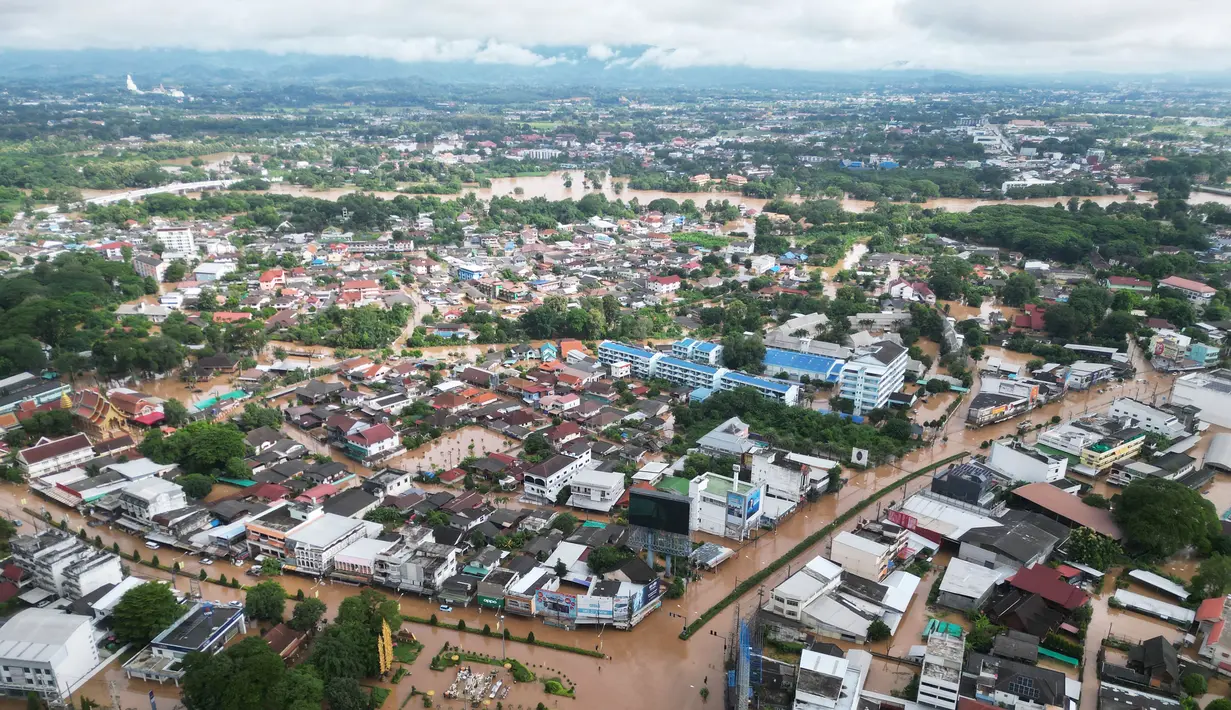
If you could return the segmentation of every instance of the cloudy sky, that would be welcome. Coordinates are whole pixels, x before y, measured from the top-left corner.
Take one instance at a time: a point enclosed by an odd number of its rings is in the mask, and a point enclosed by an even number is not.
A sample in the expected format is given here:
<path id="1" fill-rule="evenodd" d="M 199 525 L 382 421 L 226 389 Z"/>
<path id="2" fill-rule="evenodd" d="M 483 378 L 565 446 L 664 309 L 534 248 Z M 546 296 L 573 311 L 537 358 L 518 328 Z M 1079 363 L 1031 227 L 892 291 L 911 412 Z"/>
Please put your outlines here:
<path id="1" fill-rule="evenodd" d="M 992 74 L 1087 70 L 1142 72 L 1231 69 L 1231 51 L 1224 35 L 1231 24 L 1231 3 L 1198 0 L 1034 0 L 1014 3 L 1003 0 L 558 0 L 218 0 L 202 3 L 155 0 L 3 0 L 0 4 L 0 48 L 43 49 L 113 49 L 174 48 L 352 55 L 408 61 L 457 61 L 525 65 L 547 65 L 584 56 L 607 65 L 679 67 L 740 65 L 753 67 L 828 70 L 895 68 L 948 69 Z"/>

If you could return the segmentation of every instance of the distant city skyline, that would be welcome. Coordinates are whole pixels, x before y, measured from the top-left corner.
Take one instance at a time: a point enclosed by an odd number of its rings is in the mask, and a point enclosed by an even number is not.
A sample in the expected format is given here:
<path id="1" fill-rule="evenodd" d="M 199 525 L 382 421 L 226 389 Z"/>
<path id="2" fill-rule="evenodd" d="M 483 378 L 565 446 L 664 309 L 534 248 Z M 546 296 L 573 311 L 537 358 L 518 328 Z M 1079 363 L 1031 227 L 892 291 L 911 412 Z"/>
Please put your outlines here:
<path id="1" fill-rule="evenodd" d="M 249 50 L 390 59 L 405 62 L 452 62 L 529 67 L 586 62 L 610 68 L 739 67 L 810 70 L 922 69 L 1005 74 L 1080 71 L 1121 73 L 1211 71 L 1231 69 L 1231 54 L 1222 35 L 1231 22 L 1231 5 L 1175 0 L 1164 5 L 1143 0 L 1038 0 L 1027 4 L 985 3 L 974 0 L 768 0 L 764 2 L 615 0 L 604 4 L 549 0 L 509 3 L 486 0 L 359 0 L 330 4 L 315 0 L 218 0 L 206 7 L 155 0 L 121 0 L 105 3 L 70 0 L 15 0 L 0 5 L 0 49 L 191 49 L 209 51 Z"/>

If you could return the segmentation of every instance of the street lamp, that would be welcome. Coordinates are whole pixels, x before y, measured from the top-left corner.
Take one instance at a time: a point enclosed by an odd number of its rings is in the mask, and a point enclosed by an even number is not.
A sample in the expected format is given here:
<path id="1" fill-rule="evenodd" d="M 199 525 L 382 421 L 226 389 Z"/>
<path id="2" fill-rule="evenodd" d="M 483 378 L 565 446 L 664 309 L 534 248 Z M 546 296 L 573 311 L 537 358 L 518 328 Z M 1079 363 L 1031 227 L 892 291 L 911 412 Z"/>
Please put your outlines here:
<path id="1" fill-rule="evenodd" d="M 505 618 L 505 614 L 498 614 L 497 619 L 497 630 L 501 637 L 502 643 L 502 659 L 507 658 L 506 649 L 506 639 L 505 634 L 501 627 L 502 623 Z"/>

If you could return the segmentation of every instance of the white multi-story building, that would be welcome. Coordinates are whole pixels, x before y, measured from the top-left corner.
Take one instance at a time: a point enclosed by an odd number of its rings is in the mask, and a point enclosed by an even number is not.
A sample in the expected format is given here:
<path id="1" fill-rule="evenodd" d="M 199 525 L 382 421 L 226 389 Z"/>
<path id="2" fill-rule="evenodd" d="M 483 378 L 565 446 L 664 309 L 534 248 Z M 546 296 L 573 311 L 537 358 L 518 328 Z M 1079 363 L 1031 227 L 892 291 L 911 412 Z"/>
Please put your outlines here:
<path id="1" fill-rule="evenodd" d="M 334 556 L 358 539 L 377 537 L 383 530 L 383 526 L 378 523 L 350 518 L 330 513 L 325 513 L 307 524 L 297 528 L 286 535 L 286 552 L 288 560 L 294 565 L 295 571 L 315 576 L 321 576 L 332 572 Z"/>
<path id="2" fill-rule="evenodd" d="M 164 247 L 164 253 L 169 252 L 177 254 L 193 255 L 197 253 L 197 248 L 192 230 L 187 227 L 169 227 L 157 229 L 156 238 Z"/>
<path id="3" fill-rule="evenodd" d="M 575 475 L 590 463 L 591 455 L 588 449 L 581 452 L 578 457 L 559 454 L 529 469 L 525 474 L 523 480 L 524 492 L 523 501 L 549 505 L 554 504 L 563 489 L 569 485 Z"/>
<path id="4" fill-rule="evenodd" d="M 886 406 L 890 395 L 902 389 L 908 356 L 906 349 L 889 341 L 880 341 L 867 348 L 857 350 L 855 356 L 847 362 L 842 371 L 840 381 L 840 397 L 854 402 L 854 413 L 858 415 Z"/>
<path id="5" fill-rule="evenodd" d="M 689 338 L 672 343 L 672 355 L 682 359 L 711 366 L 719 366 L 722 362 L 723 345 L 717 343 Z"/>
<path id="6" fill-rule="evenodd" d="M 53 440 L 43 436 L 35 445 L 21 450 L 17 456 L 17 462 L 28 478 L 38 478 L 49 474 L 67 470 L 84 463 L 95 457 L 93 447 L 85 434 L 81 433 Z"/>
<path id="7" fill-rule="evenodd" d="M 764 515 L 765 483 L 754 484 L 712 472 L 706 472 L 689 481 L 689 496 L 692 500 L 692 514 L 691 529 L 737 540 L 745 540 L 759 526 Z"/>
<path id="8" fill-rule="evenodd" d="M 894 530 L 901 534 L 882 536 L 865 536 L 846 531 L 839 533 L 832 541 L 831 559 L 845 570 L 866 579 L 879 582 L 889 574 L 889 565 L 905 543 L 905 529 L 894 526 Z"/>
<path id="9" fill-rule="evenodd" d="M 1194 406 L 1201 410 L 1200 419 L 1216 426 L 1231 427 L 1231 370 L 1221 368 L 1204 372 L 1194 372 L 1180 376 L 1173 384 L 1170 401 L 1174 404 Z"/>
<path id="10" fill-rule="evenodd" d="M 780 616 L 797 621 L 802 620 L 802 610 L 825 594 L 832 593 L 841 583 L 843 568 L 818 555 L 772 590 L 765 608 Z"/>
<path id="11" fill-rule="evenodd" d="M 393 546 L 377 556 L 373 565 L 373 582 L 399 590 L 431 595 L 435 593 L 448 578 L 456 574 L 458 569 L 458 548 L 434 542 L 432 531 L 426 528 L 406 528 L 402 535 L 402 539 Z"/>
<path id="12" fill-rule="evenodd" d="M 89 678 L 90 673 L 100 662 L 97 646 L 93 638 L 93 626 L 91 617 L 44 608 L 28 608 L 16 614 L 0 628 L 0 693 L 10 697 L 27 697 L 31 692 L 46 700 L 59 701 L 69 696 Z"/>
<path id="13" fill-rule="evenodd" d="M 793 710 L 850 710 L 858 706 L 863 688 L 872 663 L 872 657 L 868 652 L 857 649 L 849 650 L 845 657 L 835 656 L 805 648 L 801 655 L 794 699 Z"/>
<path id="14" fill-rule="evenodd" d="M 181 486 L 173 482 L 157 477 L 149 477 L 134 482 L 121 491 L 119 498 L 120 506 L 126 516 L 142 524 L 151 524 L 154 516 L 185 507 L 187 503 L 186 496 Z"/>
<path id="15" fill-rule="evenodd" d="M 1208 304 L 1216 293 L 1216 289 L 1200 282 L 1176 276 L 1170 276 L 1161 280 L 1158 285 L 1161 288 L 1169 288 L 1180 292 L 1191 302 L 1200 305 Z"/>
<path id="16" fill-rule="evenodd" d="M 35 536 L 24 536 L 14 539 L 11 544 L 13 559 L 17 566 L 31 574 L 36 586 L 54 594 L 71 599 L 81 598 L 108 584 L 117 584 L 124 578 L 119 557 L 109 552 L 94 548 L 75 536 L 54 528 L 50 528 Z"/>
<path id="17" fill-rule="evenodd" d="M 991 446 L 986 462 L 988 466 L 1010 480 L 1030 483 L 1055 481 L 1065 478 L 1069 459 L 1063 456 L 1051 456 L 1013 441 L 994 441 Z"/>
<path id="18" fill-rule="evenodd" d="M 952 636 L 946 633 L 933 633 L 929 637 L 918 684 L 917 703 L 943 710 L 954 710 L 957 708 L 964 653 L 964 640 L 959 636 Z"/>
<path id="19" fill-rule="evenodd" d="M 592 468 L 586 468 L 575 474 L 569 484 L 570 490 L 569 506 L 597 512 L 610 512 L 625 492 L 624 475 L 617 471 L 603 471 Z"/>
<path id="20" fill-rule="evenodd" d="M 1108 414 L 1112 418 L 1131 417 L 1134 421 L 1134 425 L 1147 431 L 1159 434 L 1174 440 L 1187 434 L 1185 427 L 1178 417 L 1169 412 L 1161 410 L 1131 398 L 1118 398 L 1113 401 Z"/>

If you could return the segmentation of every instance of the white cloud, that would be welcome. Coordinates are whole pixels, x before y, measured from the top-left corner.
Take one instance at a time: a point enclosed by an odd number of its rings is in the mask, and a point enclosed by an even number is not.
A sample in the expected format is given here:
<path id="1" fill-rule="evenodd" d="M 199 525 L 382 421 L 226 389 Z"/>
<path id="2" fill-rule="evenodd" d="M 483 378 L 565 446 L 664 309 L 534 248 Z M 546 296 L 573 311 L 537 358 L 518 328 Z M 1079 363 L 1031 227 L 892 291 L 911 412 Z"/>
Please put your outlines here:
<path id="1" fill-rule="evenodd" d="M 617 52 L 606 45 L 602 44 L 594 44 L 587 47 L 587 57 L 600 61 L 606 61 L 611 59 L 616 56 Z"/>
<path id="2" fill-rule="evenodd" d="M 410 61 L 456 61 L 541 66 L 565 60 L 533 48 L 569 44 L 606 66 L 632 56 L 631 66 L 683 67 L 736 65 L 788 69 L 865 69 L 894 65 L 979 72 L 1215 70 L 1231 69 L 1231 50 L 1223 37 L 1231 21 L 1231 3 L 1181 0 L 1035 0 L 1027 5 L 968 0 L 764 0 L 753 4 L 742 0 L 615 0 L 605 3 L 540 0 L 506 3 L 489 0 L 352 0 L 342 3 L 319 0 L 215 0 L 206 6 L 157 0 L 8 0 L 0 3 L 0 48 L 48 49 L 181 47 L 209 50 L 236 49 L 365 56 Z"/>

